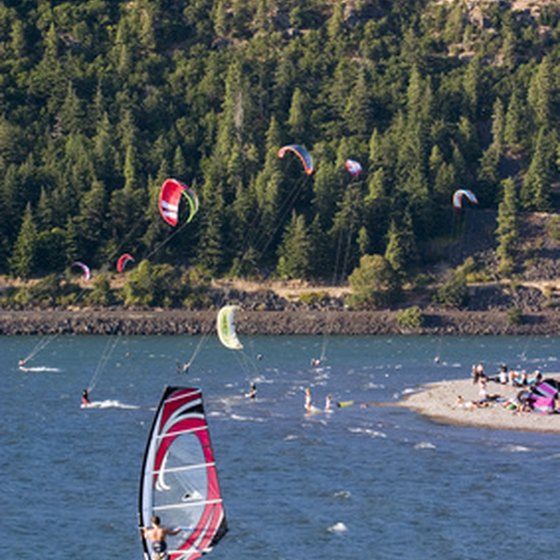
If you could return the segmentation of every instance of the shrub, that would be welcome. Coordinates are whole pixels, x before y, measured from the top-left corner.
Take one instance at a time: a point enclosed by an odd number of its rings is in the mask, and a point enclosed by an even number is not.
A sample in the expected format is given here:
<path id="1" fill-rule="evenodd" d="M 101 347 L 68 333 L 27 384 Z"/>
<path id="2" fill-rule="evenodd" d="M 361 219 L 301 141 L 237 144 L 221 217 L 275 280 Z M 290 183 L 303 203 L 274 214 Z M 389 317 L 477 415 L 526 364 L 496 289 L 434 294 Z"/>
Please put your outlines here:
<path id="1" fill-rule="evenodd" d="M 397 275 L 387 260 L 382 255 L 365 255 L 361 257 L 359 266 L 353 271 L 349 277 L 349 282 L 352 289 L 352 293 L 349 298 L 348 303 L 353 307 L 364 307 L 369 305 L 380 306 L 387 305 L 396 301 L 400 294 L 401 286 Z"/>
<path id="2" fill-rule="evenodd" d="M 507 319 L 508 325 L 521 325 L 523 322 L 523 317 L 521 309 L 516 307 L 512 307 L 507 312 Z"/>
<path id="3" fill-rule="evenodd" d="M 421 310 L 418 306 L 413 306 L 398 312 L 397 315 L 397 321 L 399 325 L 404 328 L 417 329 L 422 327 L 424 322 L 424 317 Z"/>
<path id="4" fill-rule="evenodd" d="M 446 307 L 459 308 L 465 306 L 468 302 L 469 297 L 467 283 L 464 275 L 460 273 L 454 273 L 450 280 L 438 289 L 434 297 L 435 302 Z"/>

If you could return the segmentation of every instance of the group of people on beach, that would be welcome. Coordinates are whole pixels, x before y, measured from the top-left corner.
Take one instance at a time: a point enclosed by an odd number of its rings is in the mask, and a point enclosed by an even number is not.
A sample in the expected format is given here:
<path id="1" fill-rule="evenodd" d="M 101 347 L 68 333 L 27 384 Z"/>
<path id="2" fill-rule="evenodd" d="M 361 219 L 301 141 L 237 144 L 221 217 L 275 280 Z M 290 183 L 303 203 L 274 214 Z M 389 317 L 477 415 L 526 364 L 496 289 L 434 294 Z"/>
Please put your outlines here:
<path id="1" fill-rule="evenodd" d="M 483 364 L 479 363 L 472 366 L 471 375 L 473 384 L 478 384 L 479 390 L 478 399 L 467 401 L 459 394 L 455 403 L 455 407 L 471 410 L 478 408 L 484 408 L 496 403 L 517 413 L 537 411 L 543 413 L 560 412 L 560 382 L 554 379 L 544 379 L 540 371 L 536 370 L 530 375 L 524 370 L 520 371 L 510 370 L 506 364 L 501 364 L 497 373 L 492 376 L 487 376 Z M 489 381 L 520 388 L 515 396 L 508 398 L 498 394 L 489 394 L 487 387 Z"/>

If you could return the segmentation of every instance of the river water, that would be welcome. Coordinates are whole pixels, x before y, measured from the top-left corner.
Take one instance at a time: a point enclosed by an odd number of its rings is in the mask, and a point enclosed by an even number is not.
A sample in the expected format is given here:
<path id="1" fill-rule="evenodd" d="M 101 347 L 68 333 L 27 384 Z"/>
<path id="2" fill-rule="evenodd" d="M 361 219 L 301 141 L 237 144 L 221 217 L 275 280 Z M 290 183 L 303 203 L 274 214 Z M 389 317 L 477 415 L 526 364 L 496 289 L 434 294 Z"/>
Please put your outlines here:
<path id="1" fill-rule="evenodd" d="M 51 340 L 37 337 L 0 337 L 1 466 L 4 482 L 0 496 L 6 556 L 21 559 L 53 558 L 140 559 L 141 549 L 137 531 L 137 505 L 139 470 L 153 413 L 165 384 L 200 386 L 203 391 L 230 531 L 208 556 L 217 560 L 258 559 L 466 559 L 550 557 L 558 547 L 557 473 L 560 466 L 560 436 L 487 430 L 439 425 L 408 410 L 391 406 L 359 407 L 359 403 L 393 403 L 425 382 L 468 377 L 472 363 L 483 360 L 488 371 L 495 371 L 501 361 L 530 370 L 559 371 L 560 338 L 469 337 L 247 337 L 243 355 L 221 347 L 216 340 L 191 337 L 58 337 Z M 315 405 L 321 409 L 327 393 L 347 405 L 332 412 L 304 415 L 304 387 L 311 387 Z M 91 399 L 100 403 L 100 409 L 80 409 L 81 389 L 93 384 Z M 188 359 L 196 349 L 198 355 L 188 375 L 177 374 L 175 362 Z M 310 361 L 327 341 L 327 359 L 321 368 L 310 368 Z M 32 371 L 19 372 L 16 361 L 37 348 L 41 349 L 26 366 Z M 255 402 L 244 397 L 251 381 L 257 382 L 258 394 Z"/>

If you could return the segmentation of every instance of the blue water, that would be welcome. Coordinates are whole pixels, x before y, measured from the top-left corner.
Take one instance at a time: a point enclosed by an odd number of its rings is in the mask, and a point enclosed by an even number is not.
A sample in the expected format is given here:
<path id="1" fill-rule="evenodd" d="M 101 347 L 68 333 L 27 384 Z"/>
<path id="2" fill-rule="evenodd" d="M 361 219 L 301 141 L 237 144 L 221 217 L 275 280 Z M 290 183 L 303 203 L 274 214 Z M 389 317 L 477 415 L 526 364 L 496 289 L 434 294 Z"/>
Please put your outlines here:
<path id="1" fill-rule="evenodd" d="M 208 557 L 216 560 L 259 559 L 468 559 L 548 557 L 557 549 L 558 508 L 555 490 L 560 464 L 560 436 L 487 430 L 438 425 L 404 408 L 350 406 L 306 417 L 303 410 L 304 388 L 310 385 L 316 406 L 321 407 L 328 392 L 338 401 L 393 403 L 424 382 L 468 377 L 471 364 L 482 359 L 490 372 L 501 362 L 545 371 L 559 371 L 560 339 L 547 337 L 513 338 L 330 337 L 325 368 L 310 369 L 309 360 L 321 352 L 322 337 L 256 337 L 245 340 L 247 360 L 207 339 L 187 377 L 176 373 L 175 361 L 188 359 L 201 339 L 184 337 L 118 337 L 113 353 L 106 337 L 57 337 L 27 365 L 36 369 L 25 374 L 17 370 L 17 359 L 28 354 L 42 338 L 30 337 L 0 338 L 0 409 L 2 413 L 0 466 L 4 482 L 0 496 L 5 552 L 17 559 L 53 558 L 140 559 L 141 555 L 136 518 L 139 470 L 153 411 L 165 384 L 193 384 L 203 389 L 230 531 Z M 91 398 L 108 407 L 88 410 L 79 408 L 80 392 L 94 380 Z M 257 381 L 258 397 L 254 403 L 243 396 L 251 380 Z"/>

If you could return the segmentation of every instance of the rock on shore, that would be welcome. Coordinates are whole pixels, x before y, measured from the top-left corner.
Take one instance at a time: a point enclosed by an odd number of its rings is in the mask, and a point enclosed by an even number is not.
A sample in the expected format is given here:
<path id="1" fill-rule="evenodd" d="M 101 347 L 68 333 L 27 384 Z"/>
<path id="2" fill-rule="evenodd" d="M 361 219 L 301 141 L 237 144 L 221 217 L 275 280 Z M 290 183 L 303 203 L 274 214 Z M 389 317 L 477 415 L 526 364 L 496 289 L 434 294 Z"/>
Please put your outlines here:
<path id="1" fill-rule="evenodd" d="M 559 334 L 560 315 L 554 311 L 525 315 L 522 325 L 512 325 L 508 322 L 507 313 L 502 311 L 455 311 L 424 313 L 424 327 L 415 329 L 403 328 L 399 324 L 396 311 L 365 311 L 306 309 L 294 309 L 279 311 L 250 311 L 241 309 L 238 314 L 237 326 L 239 334 L 256 335 L 326 334 L 341 335 L 380 335 L 403 334 L 448 335 L 543 335 Z M 63 334 L 108 334 L 117 333 L 127 335 L 194 335 L 211 332 L 214 328 L 216 310 L 195 311 L 183 310 L 133 310 L 120 308 L 102 309 L 80 308 L 73 310 L 52 309 L 29 311 L 3 310 L 0 314 L 0 335 Z"/>

